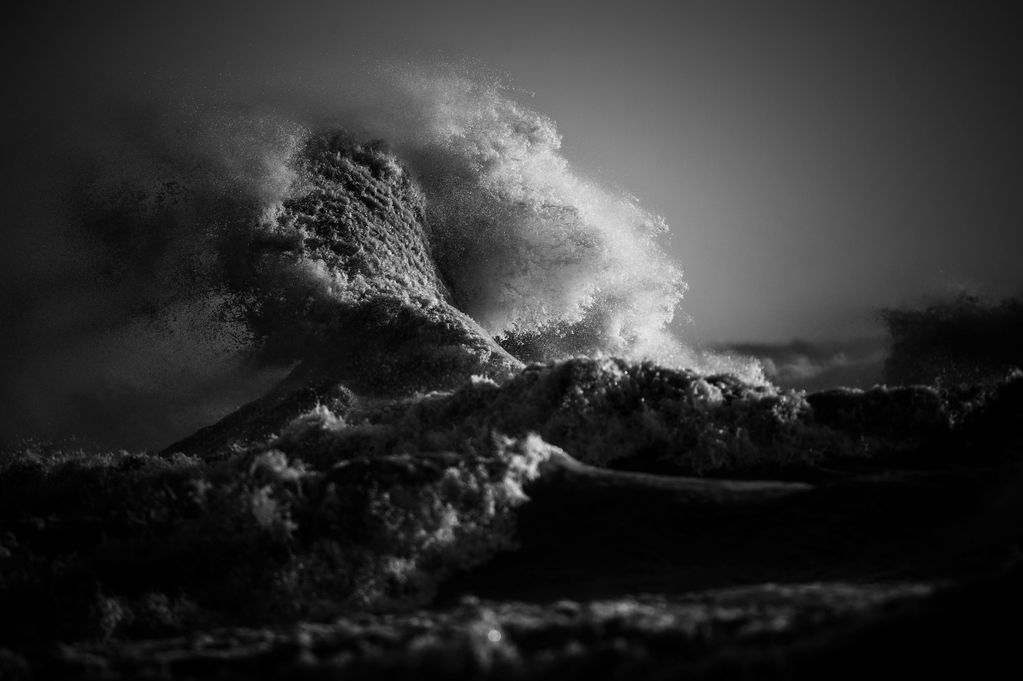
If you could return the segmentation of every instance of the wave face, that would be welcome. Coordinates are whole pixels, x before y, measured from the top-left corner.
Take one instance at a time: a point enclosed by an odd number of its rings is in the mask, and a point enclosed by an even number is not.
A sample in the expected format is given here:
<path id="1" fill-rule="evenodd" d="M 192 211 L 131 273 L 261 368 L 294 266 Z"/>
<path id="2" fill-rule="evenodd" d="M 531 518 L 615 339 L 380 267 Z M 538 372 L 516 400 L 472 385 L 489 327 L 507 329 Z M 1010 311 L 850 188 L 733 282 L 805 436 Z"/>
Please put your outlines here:
<path id="1" fill-rule="evenodd" d="M 499 347 L 473 319 L 454 307 L 451 294 L 435 262 L 428 233 L 423 192 L 394 156 L 377 145 L 359 145 L 340 132 L 310 137 L 295 163 L 302 181 L 293 197 L 265 208 L 253 230 L 228 242 L 222 253 L 230 285 L 248 323 L 271 353 L 304 361 L 303 372 L 332 373 L 362 393 L 445 387 L 476 373 L 503 374 L 522 365 Z"/>

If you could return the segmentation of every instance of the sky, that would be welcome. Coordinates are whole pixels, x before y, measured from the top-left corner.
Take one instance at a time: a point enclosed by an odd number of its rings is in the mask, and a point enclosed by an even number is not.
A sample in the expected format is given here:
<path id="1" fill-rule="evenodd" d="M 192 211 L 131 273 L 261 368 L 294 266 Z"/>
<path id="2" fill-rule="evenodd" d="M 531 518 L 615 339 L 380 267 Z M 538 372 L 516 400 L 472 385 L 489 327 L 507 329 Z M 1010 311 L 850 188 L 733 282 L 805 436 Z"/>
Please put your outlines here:
<path id="1" fill-rule="evenodd" d="M 708 342 L 781 342 L 796 338 L 832 338 L 876 333 L 876 310 L 964 287 L 997 296 L 1023 290 L 1023 272 L 1016 262 L 1023 250 L 1023 48 L 1014 44 L 1021 12 L 990 2 L 809 2 L 781 1 L 567 2 L 377 2 L 28 3 L 6 23 L 5 49 L 15 91 L 23 94 L 6 105 L 20 127 L 61 120 L 85 102 L 115 102 L 118 96 L 201 97 L 216 94 L 267 96 L 281 90 L 320 92 L 341 89 L 348 74 L 376 61 L 453 60 L 502 73 L 530 106 L 557 120 L 567 157 L 584 173 L 633 193 L 672 226 L 667 248 L 683 267 L 690 287 L 682 309 L 691 319 L 683 334 Z"/>

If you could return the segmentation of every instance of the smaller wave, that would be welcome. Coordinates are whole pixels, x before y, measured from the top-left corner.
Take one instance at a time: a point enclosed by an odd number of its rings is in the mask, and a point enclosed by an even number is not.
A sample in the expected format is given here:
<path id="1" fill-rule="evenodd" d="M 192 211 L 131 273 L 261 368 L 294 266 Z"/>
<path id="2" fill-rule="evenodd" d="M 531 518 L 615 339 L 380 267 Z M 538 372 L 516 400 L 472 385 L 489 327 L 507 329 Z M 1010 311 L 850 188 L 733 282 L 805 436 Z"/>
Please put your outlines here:
<path id="1" fill-rule="evenodd" d="M 5 642 L 41 636 L 51 639 L 92 639 L 187 631 L 221 621 L 256 624 L 272 620 L 328 617 L 357 608 L 375 610 L 421 605 L 430 599 L 439 583 L 457 570 L 471 568 L 516 545 L 514 509 L 527 500 L 522 486 L 538 476 L 538 466 L 557 450 L 536 438 L 514 439 L 478 432 L 473 456 L 432 451 L 342 455 L 333 442 L 354 435 L 328 411 L 318 409 L 294 421 L 280 437 L 213 463 L 182 455 L 167 457 L 122 452 L 97 454 L 32 447 L 0 457 L 0 506 L 47 520 L 33 531 L 31 521 L 13 523 L 3 538 L 0 556 L 11 569 L 0 589 L 5 610 L 27 613 L 16 632 L 10 617 L 0 623 Z M 321 455 L 333 450 L 331 463 L 318 467 L 284 454 L 275 445 L 307 447 L 316 441 Z M 58 540 L 37 543 L 33 538 L 53 532 Z M 47 568 L 59 560 L 59 575 Z"/>

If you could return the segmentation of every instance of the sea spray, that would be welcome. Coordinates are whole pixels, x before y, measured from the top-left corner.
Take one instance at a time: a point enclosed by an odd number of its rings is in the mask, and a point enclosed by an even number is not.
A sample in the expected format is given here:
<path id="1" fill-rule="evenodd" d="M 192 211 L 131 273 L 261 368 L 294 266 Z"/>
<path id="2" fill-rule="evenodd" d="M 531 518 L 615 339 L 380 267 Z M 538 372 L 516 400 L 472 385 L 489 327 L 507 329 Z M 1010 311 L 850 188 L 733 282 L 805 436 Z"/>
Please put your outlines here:
<path id="1" fill-rule="evenodd" d="M 678 357 L 682 347 L 665 333 L 686 288 L 680 268 L 662 251 L 657 240 L 668 229 L 662 218 L 642 208 L 633 196 L 598 185 L 575 170 L 561 152 L 561 138 L 553 120 L 518 103 L 498 81 L 412 71 L 394 75 L 397 91 L 408 100 L 399 129 L 382 132 L 413 171 L 427 193 L 427 211 L 440 269 L 452 284 L 457 303 L 491 333 L 536 360 L 579 354 Z"/>
<path id="2" fill-rule="evenodd" d="M 496 81 L 447 73 L 394 70 L 379 84 L 378 102 L 367 110 L 330 118 L 332 123 L 353 131 L 352 141 L 377 154 L 376 167 L 392 177 L 395 188 L 410 181 L 421 194 L 406 190 L 393 197 L 412 211 L 422 210 L 425 248 L 435 264 L 435 274 L 448 286 L 450 302 L 515 353 L 534 361 L 582 354 L 656 358 L 676 365 L 696 362 L 696 356 L 666 331 L 686 288 L 680 268 L 662 251 L 658 241 L 668 228 L 662 218 L 642 208 L 633 196 L 601 186 L 575 171 L 560 151 L 561 139 L 553 121 L 515 101 Z M 294 206 L 304 191 L 322 184 L 323 172 L 310 166 L 308 154 L 300 154 L 296 165 L 307 182 L 283 204 Z M 388 261 L 376 268 L 371 278 L 386 282 L 424 269 L 419 263 Z M 402 293 L 422 296 L 422 276 Z M 371 256 L 387 258 L 370 242 L 358 246 Z M 390 196 L 390 180 L 368 194 Z M 348 187 L 353 199 L 366 198 L 366 192 Z M 343 296 L 346 280 L 332 282 Z M 432 297 L 437 286 L 432 281 L 424 291 Z M 383 219 L 405 222 L 399 212 Z M 352 282 L 373 287 L 375 281 Z M 365 143 L 374 136 L 382 142 Z"/>
<path id="3" fill-rule="evenodd" d="M 363 95 L 367 103 L 340 102 L 330 117 L 294 106 L 250 107 L 189 104 L 139 112 L 105 124 L 84 148 L 65 150 L 76 172 L 54 178 L 53 199 L 60 208 L 32 236 L 43 249 L 50 243 L 79 243 L 66 279 L 27 294 L 10 336 L 29 356 L 10 372 L 20 407 L 5 416 L 8 435 L 45 427 L 53 436 L 75 432 L 125 444 L 161 444 L 186 434 L 263 392 L 296 361 L 329 372 L 361 393 L 451 388 L 472 374 L 508 375 L 519 363 L 583 355 L 652 359 L 666 365 L 731 371 L 762 383 L 754 362 L 697 353 L 667 330 L 685 289 L 681 271 L 658 245 L 666 223 L 627 194 L 602 187 L 574 170 L 560 151 L 560 136 L 552 120 L 524 106 L 493 80 L 458 75 L 394 70 Z M 178 343 L 152 343 L 147 339 L 158 333 L 174 335 Z M 125 378 L 124 366 L 144 367 Z M 208 357 L 196 373 L 194 357 Z"/>

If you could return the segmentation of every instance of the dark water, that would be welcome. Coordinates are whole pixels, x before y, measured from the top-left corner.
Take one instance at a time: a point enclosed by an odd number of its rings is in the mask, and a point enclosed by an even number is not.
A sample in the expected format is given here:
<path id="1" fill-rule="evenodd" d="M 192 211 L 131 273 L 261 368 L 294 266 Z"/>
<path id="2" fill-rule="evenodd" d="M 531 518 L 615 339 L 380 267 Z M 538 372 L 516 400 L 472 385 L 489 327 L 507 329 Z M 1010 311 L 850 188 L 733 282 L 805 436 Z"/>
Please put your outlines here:
<path id="1" fill-rule="evenodd" d="M 686 284 L 657 242 L 665 225 L 625 194 L 601 187 L 573 171 L 561 155 L 554 123 L 487 84 L 452 77 L 399 79 L 387 114 L 341 121 L 222 109 L 156 116 L 75 173 L 62 222 L 42 239 L 73 236 L 83 251 L 63 256 L 88 286 L 69 276 L 27 298 L 11 334 L 24 343 L 44 338 L 8 387 L 24 394 L 9 419 L 43 433 L 176 442 L 139 453 L 29 441 L 5 448 L 0 466 L 0 628 L 5 641 L 0 670 L 74 677 L 182 676 L 280 674 L 448 675 L 655 676 L 680 668 L 726 674 L 750 660 L 749 670 L 805 672 L 847 653 L 848 631 L 882 625 L 889 605 L 914 623 L 923 611 L 953 618 L 938 596 L 1011 566 L 1018 537 L 1021 376 L 953 390 L 919 386 L 805 393 L 772 385 L 755 359 L 696 351 L 668 333 Z M 819 627 L 835 635 L 809 653 L 795 645 Z"/>

